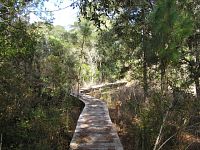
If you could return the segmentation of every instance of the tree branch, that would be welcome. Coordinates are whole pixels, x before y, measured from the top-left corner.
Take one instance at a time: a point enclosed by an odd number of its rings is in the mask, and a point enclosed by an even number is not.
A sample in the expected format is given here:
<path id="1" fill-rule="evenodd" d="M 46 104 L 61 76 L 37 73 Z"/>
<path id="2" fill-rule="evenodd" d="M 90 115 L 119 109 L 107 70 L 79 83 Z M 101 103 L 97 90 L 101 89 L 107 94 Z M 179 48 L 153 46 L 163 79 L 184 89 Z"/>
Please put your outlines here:
<path id="1" fill-rule="evenodd" d="M 159 150 L 172 138 L 177 134 L 177 132 L 171 136 L 166 140 L 163 142 L 163 144 L 157 149 Z"/>
<path id="2" fill-rule="evenodd" d="M 65 7 L 53 10 L 49 10 L 39 11 L 41 12 L 54 12 L 63 10 L 68 8 L 71 7 L 78 2 L 78 0 Z M 29 12 L 39 12 L 35 10 L 34 10 L 30 10 Z"/>
<path id="3" fill-rule="evenodd" d="M 150 1 L 152 0 L 146 0 L 147 2 L 147 4 L 148 2 L 150 6 L 153 11 L 153 9 L 154 7 L 152 2 Z"/>

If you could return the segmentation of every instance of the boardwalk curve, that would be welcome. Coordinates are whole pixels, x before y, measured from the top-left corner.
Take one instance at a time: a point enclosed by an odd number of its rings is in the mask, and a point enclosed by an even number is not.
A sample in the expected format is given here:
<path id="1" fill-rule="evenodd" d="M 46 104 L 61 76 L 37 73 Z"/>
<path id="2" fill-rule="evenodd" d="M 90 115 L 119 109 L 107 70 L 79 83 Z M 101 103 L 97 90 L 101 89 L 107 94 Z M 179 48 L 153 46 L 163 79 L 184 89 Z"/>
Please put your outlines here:
<path id="1" fill-rule="evenodd" d="M 85 94 L 79 94 L 79 96 L 73 94 L 73 96 L 77 97 L 86 104 L 78 120 L 74 135 L 70 144 L 70 149 L 73 150 L 123 150 L 123 148 L 116 130 L 110 118 L 108 109 L 105 102 Z"/>

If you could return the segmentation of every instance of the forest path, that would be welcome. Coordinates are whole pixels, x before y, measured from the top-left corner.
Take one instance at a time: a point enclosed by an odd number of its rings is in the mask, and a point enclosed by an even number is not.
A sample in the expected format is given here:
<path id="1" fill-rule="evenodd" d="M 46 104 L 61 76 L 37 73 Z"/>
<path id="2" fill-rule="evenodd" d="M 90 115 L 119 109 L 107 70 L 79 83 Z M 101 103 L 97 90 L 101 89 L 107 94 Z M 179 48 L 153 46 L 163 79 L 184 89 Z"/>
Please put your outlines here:
<path id="1" fill-rule="evenodd" d="M 108 109 L 106 103 L 101 100 L 95 98 L 85 94 L 80 93 L 79 96 L 78 96 L 74 94 L 71 95 L 78 98 L 85 103 L 85 106 L 78 120 L 74 135 L 70 144 L 70 146 L 71 150 L 123 150 L 123 148 L 116 130 L 110 118 Z"/>

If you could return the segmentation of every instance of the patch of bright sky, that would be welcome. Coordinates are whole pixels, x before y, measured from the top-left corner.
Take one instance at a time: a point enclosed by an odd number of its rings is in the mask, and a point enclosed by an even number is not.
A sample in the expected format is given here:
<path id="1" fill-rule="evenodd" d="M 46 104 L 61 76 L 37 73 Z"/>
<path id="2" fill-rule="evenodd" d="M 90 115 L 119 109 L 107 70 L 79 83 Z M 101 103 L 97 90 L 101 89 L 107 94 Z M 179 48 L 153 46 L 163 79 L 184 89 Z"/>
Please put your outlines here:
<path id="1" fill-rule="evenodd" d="M 46 10 L 50 10 L 49 11 L 61 9 L 60 11 L 55 11 L 53 12 L 53 16 L 55 19 L 53 21 L 53 25 L 60 25 L 66 28 L 67 29 L 69 29 L 71 25 L 73 25 L 75 21 L 78 21 L 77 17 L 78 13 L 78 9 L 76 8 L 73 9 L 72 7 L 68 7 L 67 6 L 71 6 L 69 5 L 74 1 L 68 0 L 63 0 L 63 2 L 58 6 L 60 7 L 56 6 L 55 7 L 55 3 L 58 1 L 56 0 L 49 0 L 49 1 L 44 3 L 44 8 L 45 6 Z M 37 16 L 32 13 L 30 15 L 30 22 L 40 21 L 40 20 Z M 62 8 L 64 8 L 66 9 L 62 9 Z M 67 7 L 67 8 L 65 8 L 66 7 Z"/>

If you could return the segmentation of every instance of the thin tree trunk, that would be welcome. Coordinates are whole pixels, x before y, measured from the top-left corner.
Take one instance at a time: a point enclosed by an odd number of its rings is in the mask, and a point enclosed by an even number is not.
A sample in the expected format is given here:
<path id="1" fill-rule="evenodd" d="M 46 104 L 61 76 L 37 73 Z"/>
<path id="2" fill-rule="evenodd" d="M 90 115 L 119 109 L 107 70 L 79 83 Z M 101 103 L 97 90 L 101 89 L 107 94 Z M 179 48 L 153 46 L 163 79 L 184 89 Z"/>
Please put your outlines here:
<path id="1" fill-rule="evenodd" d="M 146 101 L 146 99 L 148 95 L 148 87 L 147 74 L 147 61 L 146 54 L 146 50 L 144 50 L 143 66 L 143 80 L 144 84 L 143 82 L 144 86 L 143 84 L 144 94 L 144 98 Z"/>
<path id="2" fill-rule="evenodd" d="M 0 143 L 0 150 L 2 150 L 2 146 L 3 134 L 1 132 Z"/>
<path id="3" fill-rule="evenodd" d="M 190 50 L 192 53 L 192 55 L 194 51 L 195 63 L 194 65 L 192 62 L 189 62 L 189 66 L 193 69 L 190 70 L 191 74 L 194 74 L 193 80 L 194 80 L 196 91 L 196 96 L 199 101 L 200 99 L 200 83 L 199 78 L 200 74 L 199 69 L 200 71 L 200 53 L 198 47 L 199 49 L 199 44 L 197 40 L 195 40 L 199 38 L 195 36 L 195 35 L 191 37 L 190 38 L 188 42 L 188 46 Z"/>
<path id="4" fill-rule="evenodd" d="M 160 67 L 161 73 L 161 92 L 163 95 L 165 91 L 166 93 L 167 88 L 166 77 L 166 68 L 163 61 L 161 61 L 161 69 Z"/>
<path id="5" fill-rule="evenodd" d="M 81 74 L 81 65 L 79 66 L 78 77 L 78 87 L 77 92 L 79 96 L 80 88 Z M 85 36 L 83 36 L 81 47 L 81 53 L 79 58 L 79 62 L 83 62 L 81 61 L 82 59 L 83 53 L 85 40 Z"/>
<path id="6" fill-rule="evenodd" d="M 143 57 L 143 82 L 144 98 L 145 102 L 148 95 L 148 83 L 147 79 L 148 81 L 147 74 L 147 56 L 146 52 L 147 53 L 146 49 L 146 45 L 145 45 L 147 40 L 146 39 L 146 27 L 144 23 L 143 27 L 144 26 L 142 30 L 142 41 Z M 145 14 L 144 9 L 143 7 L 142 12 L 143 19 L 145 18 Z"/>
<path id="7" fill-rule="evenodd" d="M 195 77 L 195 81 L 196 93 L 197 99 L 200 100 L 200 85 L 199 78 L 197 77 Z"/>
<path id="8" fill-rule="evenodd" d="M 39 62 L 39 58 L 37 58 L 35 59 L 36 63 L 35 61 L 36 65 L 37 73 L 37 80 L 40 81 L 41 77 L 41 67 Z M 38 96 L 40 97 L 42 94 L 42 86 L 40 83 L 37 87 L 38 89 Z M 35 57 L 36 57 L 36 56 L 35 55 Z"/>
<path id="9" fill-rule="evenodd" d="M 196 48 L 195 46 L 196 50 L 196 54 L 195 52 L 196 57 L 197 71 L 195 78 L 196 93 L 197 99 L 200 100 L 200 89 L 199 76 L 200 62 L 200 54 L 198 48 L 198 42 L 196 42 Z"/>
<path id="10" fill-rule="evenodd" d="M 70 108 L 67 108 L 67 131 L 69 131 L 69 110 L 68 109 Z"/>

